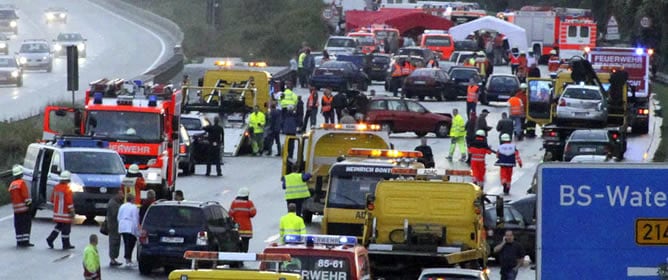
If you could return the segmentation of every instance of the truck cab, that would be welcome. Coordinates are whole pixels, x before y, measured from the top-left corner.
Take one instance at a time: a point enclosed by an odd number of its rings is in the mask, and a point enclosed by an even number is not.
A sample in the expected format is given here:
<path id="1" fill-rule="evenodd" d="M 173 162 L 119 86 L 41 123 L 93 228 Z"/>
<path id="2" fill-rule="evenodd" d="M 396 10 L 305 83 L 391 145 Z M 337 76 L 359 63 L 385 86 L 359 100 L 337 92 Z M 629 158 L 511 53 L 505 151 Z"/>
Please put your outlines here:
<path id="1" fill-rule="evenodd" d="M 192 262 L 190 269 L 182 269 L 171 271 L 168 277 L 169 280 L 298 280 L 303 278 L 299 274 L 293 273 L 283 272 L 279 270 L 271 271 L 255 269 L 234 269 L 227 266 L 218 266 L 216 262 L 257 262 L 261 261 L 266 262 L 284 262 L 293 260 L 289 254 L 267 254 L 245 253 L 218 252 L 212 251 L 185 251 L 184 258 Z M 206 263 L 207 267 L 213 266 L 213 268 L 200 268 L 202 262 Z"/>
<path id="2" fill-rule="evenodd" d="M 356 238 L 351 236 L 323 235 L 285 235 L 283 245 L 273 244 L 266 247 L 263 253 L 268 254 L 289 254 L 293 260 L 284 262 L 261 262 L 260 270 L 274 270 L 287 271 L 299 274 L 305 279 L 332 279 L 365 280 L 371 279 L 370 261 L 367 250 L 359 244 Z"/>
<path id="3" fill-rule="evenodd" d="M 449 60 L 450 56 L 455 49 L 453 37 L 444 30 L 425 30 L 422 36 L 420 36 L 419 41 L 420 46 L 427 48 L 431 50 L 437 54 L 439 60 Z"/>

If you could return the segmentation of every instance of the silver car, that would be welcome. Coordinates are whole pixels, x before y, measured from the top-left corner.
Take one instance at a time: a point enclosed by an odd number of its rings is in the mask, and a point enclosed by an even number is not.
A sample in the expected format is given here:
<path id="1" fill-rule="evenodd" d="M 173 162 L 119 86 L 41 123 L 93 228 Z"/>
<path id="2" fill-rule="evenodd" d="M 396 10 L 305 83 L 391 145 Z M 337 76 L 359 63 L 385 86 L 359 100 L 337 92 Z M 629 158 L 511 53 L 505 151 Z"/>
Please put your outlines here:
<path id="1" fill-rule="evenodd" d="M 46 40 L 26 40 L 21 43 L 19 51 L 17 54 L 20 65 L 24 70 L 45 70 L 48 72 L 52 71 L 53 64 L 52 53 L 49 44 Z"/>
<path id="2" fill-rule="evenodd" d="M 11 56 L 0 56 L 0 84 L 14 84 L 18 87 L 21 87 L 23 84 L 23 74 L 22 70 L 19 66 L 17 61 L 15 57 Z"/>
<path id="3" fill-rule="evenodd" d="M 599 87 L 582 85 L 569 85 L 564 91 L 558 100 L 556 112 L 557 122 L 562 123 L 576 121 L 583 121 L 603 126 L 607 121 L 608 116 L 607 105 L 607 98 L 601 92 Z"/>
<path id="4" fill-rule="evenodd" d="M 417 280 L 443 279 L 456 279 L 479 280 L 489 280 L 489 278 L 486 271 L 476 270 L 472 269 L 452 268 L 427 268 L 423 270 Z"/>
<path id="5" fill-rule="evenodd" d="M 79 33 L 60 33 L 54 41 L 54 45 L 53 47 L 55 56 L 67 56 L 67 46 L 76 46 L 78 51 L 78 56 L 83 58 L 86 57 L 87 50 L 87 46 L 86 44 L 87 40 Z"/>
<path id="6" fill-rule="evenodd" d="M 359 51 L 358 46 L 357 40 L 353 37 L 345 36 L 330 36 L 324 48 L 328 52 L 330 56 L 332 55 L 336 56 L 337 55 L 351 55 Z"/>

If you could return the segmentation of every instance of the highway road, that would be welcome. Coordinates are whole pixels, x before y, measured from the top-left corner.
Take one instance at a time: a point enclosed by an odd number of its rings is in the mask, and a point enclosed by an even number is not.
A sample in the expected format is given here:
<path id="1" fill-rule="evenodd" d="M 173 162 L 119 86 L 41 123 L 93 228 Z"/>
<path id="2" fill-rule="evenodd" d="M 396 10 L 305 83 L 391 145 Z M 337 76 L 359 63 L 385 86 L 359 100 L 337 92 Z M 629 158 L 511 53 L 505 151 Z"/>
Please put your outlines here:
<path id="1" fill-rule="evenodd" d="M 196 175 L 178 178 L 177 188 L 185 191 L 185 199 L 202 201 L 215 200 L 228 207 L 240 187 L 249 187 L 251 191 L 250 197 L 255 203 L 259 213 L 253 220 L 255 234 L 250 245 L 250 251 L 259 252 L 277 236 L 279 219 L 286 211 L 280 184 L 280 158 L 273 156 L 252 157 L 243 155 L 242 157 L 226 158 L 223 168 L 224 177 L 203 177 L 205 166 L 197 166 Z M 87 242 L 87 235 L 98 232 L 98 226 L 82 224 L 84 218 L 79 216 L 71 234 L 76 250 L 66 251 L 48 249 L 45 239 L 53 227 L 50 211 L 39 211 L 33 225 L 31 241 L 37 246 L 30 249 L 16 249 L 12 225 L 11 208 L 3 205 L 0 209 L 0 226 L 5 229 L 5 234 L 0 235 L 0 259 L 6 260 L 5 269 L 0 270 L 0 279 L 19 279 L 16 275 L 22 275 L 21 279 L 75 279 L 81 277 L 81 269 L 82 251 Z M 543 155 L 540 138 L 534 138 L 517 143 L 524 162 L 524 167 L 515 169 L 511 192 L 507 199 L 513 200 L 522 197 L 530 185 L 535 169 Z M 165 274 L 158 269 L 149 277 L 140 276 L 137 268 L 109 268 L 108 241 L 103 235 L 99 247 L 102 264 L 102 273 L 105 279 L 166 279 Z M 650 160 L 659 137 L 658 133 L 631 137 L 625 161 L 644 161 L 643 156 L 649 146 Z M 429 134 L 429 143 L 435 151 L 436 164 L 438 168 L 467 168 L 464 164 L 457 162 L 448 162 L 445 158 L 449 147 L 450 139 L 439 139 Z M 488 165 L 488 173 L 486 179 L 486 192 L 496 194 L 502 193 L 499 181 L 499 169 L 493 165 L 494 157 L 490 155 L 487 159 Z M 391 140 L 397 149 L 412 149 L 420 143 L 417 136 L 411 133 L 391 134 Z M 426 107 L 435 112 L 451 112 L 453 108 L 465 109 L 465 101 L 455 102 L 422 102 Z M 494 127 L 502 112 L 507 110 L 505 103 L 492 103 L 491 106 L 478 106 L 478 110 L 485 108 L 491 112 L 487 122 Z M 534 279 L 534 273 L 527 264 L 520 272 L 518 279 Z M 315 217 L 313 225 L 308 226 L 308 232 L 319 233 L 319 217 Z M 496 131 L 492 131 L 489 136 L 491 146 L 498 147 L 498 135 Z M 371 88 L 376 90 L 379 95 L 387 95 L 380 84 L 374 84 Z M 492 268 L 492 279 L 498 279 L 498 268 Z M 652 123 L 659 129 L 662 120 L 653 118 Z M 308 92 L 303 89 L 297 89 L 297 93 L 305 98 Z M 507 67 L 497 67 L 497 71 L 502 72 L 508 71 Z M 59 239 L 56 243 L 56 248 L 60 247 Z M 322 123 L 322 116 L 317 122 Z M 103 219 L 98 217 L 100 223 Z"/>
<path id="2" fill-rule="evenodd" d="M 33 0 L 29 1 L 14 1 L 18 9 L 19 35 L 12 36 L 9 46 L 10 54 L 18 51 L 21 41 L 28 39 L 45 39 L 51 42 L 61 32 L 80 32 L 87 40 L 87 57 L 79 59 L 79 90 L 76 96 L 81 100 L 89 82 L 103 77 L 114 78 L 132 78 L 149 70 L 168 58 L 172 53 L 172 46 L 153 31 L 128 20 L 122 16 L 104 9 L 93 2 L 77 0 Z M 22 118 L 38 113 L 46 104 L 62 101 L 70 101 L 72 95 L 67 90 L 67 70 L 65 57 L 55 58 L 52 74 L 41 71 L 26 71 L 24 75 L 24 87 L 0 86 L 0 121 Z M 56 23 L 47 25 L 43 13 L 47 7 L 65 7 L 70 13 L 67 24 Z"/>

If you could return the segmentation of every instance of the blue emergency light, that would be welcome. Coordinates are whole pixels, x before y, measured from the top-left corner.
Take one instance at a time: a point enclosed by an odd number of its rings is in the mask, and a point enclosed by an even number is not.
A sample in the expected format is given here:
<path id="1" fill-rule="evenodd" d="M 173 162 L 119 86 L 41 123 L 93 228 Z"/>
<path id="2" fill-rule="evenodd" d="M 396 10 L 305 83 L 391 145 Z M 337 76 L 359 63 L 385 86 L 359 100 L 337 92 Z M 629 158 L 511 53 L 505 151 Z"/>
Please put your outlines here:
<path id="1" fill-rule="evenodd" d="M 60 139 L 55 143 L 60 147 L 69 147 L 92 148 L 107 148 L 110 146 L 109 145 L 108 141 L 97 140 L 89 139 Z"/>
<path id="2" fill-rule="evenodd" d="M 103 98 L 103 92 L 94 92 L 93 96 L 94 98 L 93 103 L 96 104 L 102 104 Z"/>
<path id="3" fill-rule="evenodd" d="M 148 99 L 149 100 L 148 105 L 150 107 L 156 107 L 157 105 L 157 101 L 158 99 L 156 95 L 150 95 Z"/>
<path id="4" fill-rule="evenodd" d="M 644 49 L 642 48 L 636 48 L 635 53 L 638 55 L 642 55 L 644 53 Z"/>
<path id="5" fill-rule="evenodd" d="M 328 245 L 332 245 L 336 246 L 343 245 L 348 245 L 353 246 L 357 244 L 357 238 L 353 236 L 329 235 L 315 235 L 310 234 L 306 235 L 285 235 L 284 240 L 286 244 L 301 244 L 305 243 L 309 244 Z"/>
<path id="6" fill-rule="evenodd" d="M 135 80 L 133 81 L 136 86 L 141 88 L 143 85 L 143 81 L 141 80 Z"/>

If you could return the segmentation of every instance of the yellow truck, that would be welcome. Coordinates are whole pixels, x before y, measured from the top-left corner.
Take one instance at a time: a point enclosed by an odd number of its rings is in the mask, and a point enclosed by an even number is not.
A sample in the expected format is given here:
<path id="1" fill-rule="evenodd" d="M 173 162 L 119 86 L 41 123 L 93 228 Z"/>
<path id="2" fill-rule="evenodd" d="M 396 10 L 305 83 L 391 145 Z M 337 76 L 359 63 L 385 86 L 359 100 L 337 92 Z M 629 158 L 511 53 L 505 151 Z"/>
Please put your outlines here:
<path id="1" fill-rule="evenodd" d="M 182 90 L 183 94 L 182 113 L 197 112 L 220 116 L 222 124 L 225 130 L 225 138 L 223 150 L 223 154 L 234 156 L 250 150 L 250 139 L 248 131 L 248 117 L 256 104 L 266 115 L 268 103 L 271 99 L 269 83 L 272 77 L 267 71 L 253 70 L 240 70 L 220 68 L 206 71 L 204 75 L 196 85 L 183 85 Z"/>
<path id="2" fill-rule="evenodd" d="M 293 258 L 288 254 L 267 254 L 245 253 L 235 253 L 204 251 L 185 251 L 184 258 L 192 261 L 192 265 L 191 269 L 185 269 L 175 270 L 169 273 L 168 279 L 171 280 L 297 280 L 302 279 L 301 275 L 295 273 L 281 272 L 277 267 L 277 271 L 242 269 L 218 268 L 216 264 L 219 261 L 230 262 L 238 262 L 249 261 L 269 263 L 273 262 L 280 263 L 289 261 Z M 215 268 L 209 269 L 198 269 L 199 262 L 206 262 Z"/>
<path id="3" fill-rule="evenodd" d="M 368 248 L 373 276 L 397 276 L 417 278 L 422 268 L 451 266 L 458 264 L 465 267 L 484 268 L 489 254 L 483 220 L 485 195 L 480 187 L 471 183 L 450 181 L 451 176 L 470 176 L 470 170 L 452 170 L 444 172 L 433 169 L 394 168 L 392 172 L 403 176 L 393 179 L 380 181 L 376 187 L 375 194 L 367 196 L 367 213 L 364 228 L 363 244 Z"/>
<path id="4" fill-rule="evenodd" d="M 312 177 L 307 183 L 312 196 L 303 203 L 302 217 L 306 223 L 310 223 L 314 214 L 322 215 L 324 211 L 324 204 L 329 178 L 329 172 L 331 165 L 335 163 L 339 157 L 346 156 L 350 148 L 391 149 L 388 133 L 380 130 L 380 125 L 354 124 L 323 124 L 319 127 L 310 129 L 307 133 L 295 136 L 286 136 L 282 153 L 282 176 L 295 171 L 312 173 Z"/>

